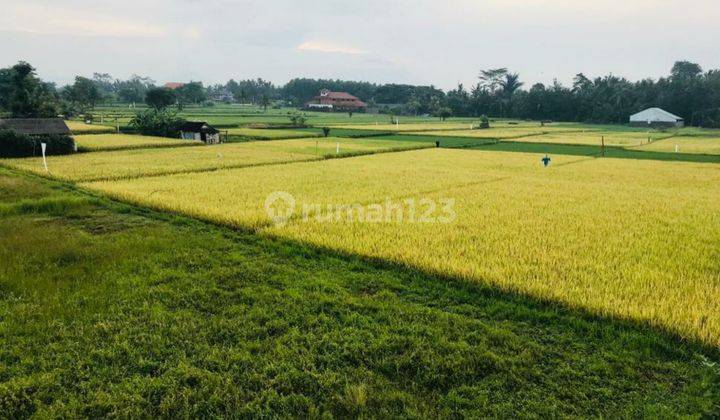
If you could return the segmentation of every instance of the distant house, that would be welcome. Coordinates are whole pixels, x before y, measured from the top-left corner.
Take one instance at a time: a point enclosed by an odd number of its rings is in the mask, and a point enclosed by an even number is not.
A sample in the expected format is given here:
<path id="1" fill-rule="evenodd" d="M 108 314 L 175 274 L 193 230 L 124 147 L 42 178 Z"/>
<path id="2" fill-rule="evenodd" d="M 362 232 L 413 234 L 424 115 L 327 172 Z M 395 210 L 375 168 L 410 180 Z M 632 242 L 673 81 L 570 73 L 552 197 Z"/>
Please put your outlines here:
<path id="1" fill-rule="evenodd" d="M 630 123 L 632 126 L 653 127 L 684 127 L 684 119 L 659 108 L 650 108 L 630 116 Z"/>
<path id="2" fill-rule="evenodd" d="M 165 84 L 163 87 L 174 90 L 182 87 L 185 86 L 185 83 L 175 82 L 167 82 L 169 83 L 165 83 Z"/>
<path id="3" fill-rule="evenodd" d="M 350 112 L 366 110 L 367 104 L 362 101 L 358 98 L 346 92 L 334 92 L 327 90 L 322 90 L 319 95 L 313 98 L 305 104 L 305 108 L 309 110 L 331 111 Z"/>
<path id="4" fill-rule="evenodd" d="M 9 119 L 0 119 L 0 130 L 12 130 L 24 135 L 35 136 L 60 135 L 71 135 L 71 132 L 63 119 L 59 118 L 11 118 Z"/>
<path id="5" fill-rule="evenodd" d="M 211 126 L 205 122 L 193 122 L 187 121 L 180 128 L 180 138 L 187 140 L 199 140 L 204 142 L 207 144 L 217 144 L 221 142 L 220 135 L 220 131 Z"/>
<path id="6" fill-rule="evenodd" d="M 234 100 L 234 96 L 230 90 L 223 88 L 216 92 L 212 95 L 212 100 L 218 102 L 233 102 Z"/>

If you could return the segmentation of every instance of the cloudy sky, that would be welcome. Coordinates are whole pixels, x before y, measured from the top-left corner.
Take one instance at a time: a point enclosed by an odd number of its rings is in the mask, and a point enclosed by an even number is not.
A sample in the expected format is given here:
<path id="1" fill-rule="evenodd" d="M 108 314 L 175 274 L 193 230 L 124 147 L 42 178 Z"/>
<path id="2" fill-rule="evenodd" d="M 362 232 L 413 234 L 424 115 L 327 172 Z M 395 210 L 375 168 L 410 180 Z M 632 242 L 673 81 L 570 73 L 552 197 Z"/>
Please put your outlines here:
<path id="1" fill-rule="evenodd" d="M 594 77 L 611 73 L 634 79 L 666 75 L 675 60 L 686 59 L 700 63 L 704 68 L 720 68 L 720 4 L 713 0 L 306 0 L 1 0 L 0 29 L 0 68 L 25 60 L 37 67 L 42 78 L 62 84 L 79 75 L 106 72 L 123 79 L 134 73 L 151 77 L 158 82 L 200 80 L 208 84 L 258 76 L 281 84 L 294 77 L 330 78 L 434 85 L 447 89 L 460 82 L 473 85 L 480 68 L 507 67 L 519 73 L 525 82 L 551 82 L 554 77 L 567 84 L 578 71 Z"/>

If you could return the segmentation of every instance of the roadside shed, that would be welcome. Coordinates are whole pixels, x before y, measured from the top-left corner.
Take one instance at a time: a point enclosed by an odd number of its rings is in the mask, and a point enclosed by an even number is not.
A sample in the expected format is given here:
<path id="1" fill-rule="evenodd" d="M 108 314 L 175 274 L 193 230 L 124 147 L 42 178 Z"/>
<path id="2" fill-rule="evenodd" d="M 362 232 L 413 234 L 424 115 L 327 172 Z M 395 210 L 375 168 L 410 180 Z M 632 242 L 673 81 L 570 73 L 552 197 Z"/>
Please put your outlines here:
<path id="1" fill-rule="evenodd" d="M 180 126 L 180 138 L 187 140 L 199 140 L 204 142 L 207 144 L 216 144 L 220 143 L 220 131 L 211 126 L 206 122 L 197 122 L 187 121 Z"/>
<path id="2" fill-rule="evenodd" d="M 630 116 L 630 123 L 632 126 L 653 127 L 662 127 L 666 128 L 671 127 L 684 127 L 684 119 L 660 108 L 650 108 Z"/>

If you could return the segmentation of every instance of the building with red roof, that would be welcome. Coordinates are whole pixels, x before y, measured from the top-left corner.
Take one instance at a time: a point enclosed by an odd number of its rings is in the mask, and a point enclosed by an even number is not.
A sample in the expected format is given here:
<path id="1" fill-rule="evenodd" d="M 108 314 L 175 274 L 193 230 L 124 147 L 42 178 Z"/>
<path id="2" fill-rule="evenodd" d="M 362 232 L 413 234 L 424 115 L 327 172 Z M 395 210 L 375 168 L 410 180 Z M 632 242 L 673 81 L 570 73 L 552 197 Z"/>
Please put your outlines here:
<path id="1" fill-rule="evenodd" d="M 332 111 L 339 111 L 346 112 L 361 111 L 367 109 L 367 104 L 362 101 L 357 97 L 346 92 L 334 92 L 327 90 L 322 90 L 320 93 L 305 104 L 305 108 L 309 110 Z"/>
<path id="2" fill-rule="evenodd" d="M 186 84 L 185 83 L 173 82 L 167 82 L 163 87 L 174 90 L 182 87 Z"/>

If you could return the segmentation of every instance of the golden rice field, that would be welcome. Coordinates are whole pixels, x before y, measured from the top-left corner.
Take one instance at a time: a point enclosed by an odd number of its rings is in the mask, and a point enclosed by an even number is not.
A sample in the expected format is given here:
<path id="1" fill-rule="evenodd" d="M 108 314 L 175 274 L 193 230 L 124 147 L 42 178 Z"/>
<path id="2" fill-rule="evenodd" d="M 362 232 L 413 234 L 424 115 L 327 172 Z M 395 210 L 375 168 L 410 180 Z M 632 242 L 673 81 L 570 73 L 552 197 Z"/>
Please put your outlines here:
<path id="1" fill-rule="evenodd" d="M 65 121 L 65 122 L 70 130 L 75 134 L 100 133 L 112 133 L 116 132 L 116 128 L 108 126 L 103 125 L 87 124 L 83 122 L 77 121 L 69 121 Z"/>
<path id="2" fill-rule="evenodd" d="M 542 167 L 536 154 L 431 149 L 401 153 L 218 171 L 211 178 L 201 174 L 185 174 L 109 182 L 86 183 L 82 186 L 128 201 L 231 225 L 257 228 L 261 232 L 347 252 L 384 259 L 535 296 L 596 313 L 644 322 L 714 345 L 720 345 L 720 233 L 720 170 L 716 165 L 621 159 L 601 159 L 567 156 L 556 157 L 549 168 Z M 367 207 L 391 199 L 396 203 L 406 199 L 454 199 L 456 219 L 449 223 L 358 222 L 351 220 L 304 219 L 297 214 L 285 225 L 273 226 L 264 209 L 266 196 L 279 190 L 293 194 L 298 204 L 358 204 Z"/>
<path id="3" fill-rule="evenodd" d="M 163 147 L 195 146 L 204 144 L 199 141 L 193 141 L 149 136 L 122 134 L 93 134 L 91 135 L 78 135 L 74 136 L 75 141 L 80 151 L 91 151 L 114 150 L 140 148 Z"/>
<path id="4" fill-rule="evenodd" d="M 202 171 L 223 168 L 316 159 L 313 155 L 303 154 L 257 147 L 250 143 L 236 143 L 213 146 L 144 149 L 114 151 L 99 153 L 87 153 L 65 156 L 48 156 L 48 164 L 50 175 L 63 180 L 79 182 L 103 179 L 116 179 L 194 171 Z M 9 166 L 42 174 L 46 174 L 40 157 L 0 161 Z"/>
<path id="5" fill-rule="evenodd" d="M 488 129 L 473 129 L 438 131 L 421 131 L 411 133 L 414 135 L 423 135 L 445 137 L 463 137 L 483 139 L 512 139 L 554 133 L 572 133 L 581 131 L 577 128 L 558 126 L 550 126 L 540 127 L 539 125 L 534 127 L 526 126 L 514 127 L 516 126 L 498 127 L 492 127 Z"/>
<path id="6" fill-rule="evenodd" d="M 686 126 L 677 130 L 677 134 L 681 136 L 692 136 L 715 137 L 720 137 L 720 129 L 693 127 Z"/>
<path id="7" fill-rule="evenodd" d="M 257 142 L 249 143 L 257 147 L 274 150 L 278 149 L 294 153 L 318 155 L 326 157 L 331 157 L 336 155 L 361 154 L 378 152 L 426 148 L 435 146 L 430 144 L 413 141 L 384 140 L 373 138 L 349 138 L 330 137 L 326 138 L 299 139 L 287 140 L 280 140 L 269 142 Z"/>
<path id="8" fill-rule="evenodd" d="M 387 140 L 333 138 L 303 139 L 233 143 L 210 146 L 201 145 L 196 147 L 162 148 L 112 151 L 100 153 L 87 153 L 65 156 L 48 156 L 48 165 L 51 176 L 67 181 L 82 182 L 97 180 L 118 179 L 188 172 L 192 172 L 280 163 L 321 159 L 338 155 L 374 153 L 374 152 L 428 147 L 428 144 Z M 41 174 L 46 174 L 41 158 L 1 159 L 0 163 Z"/>
<path id="9" fill-rule="evenodd" d="M 720 137 L 679 136 L 650 143 L 637 148 L 638 150 L 642 150 L 664 152 L 676 152 L 676 150 L 680 153 L 707 154 L 711 154 L 716 155 L 720 154 Z"/>
<path id="10" fill-rule="evenodd" d="M 519 120 L 491 120 L 490 122 L 492 128 L 513 128 L 534 127 L 538 127 L 542 125 L 539 121 Z M 545 126 L 556 126 L 565 125 L 568 123 L 550 123 Z"/>
<path id="11" fill-rule="evenodd" d="M 537 136 L 527 137 L 519 140 L 524 142 L 587 145 L 594 145 L 601 146 L 603 139 L 606 146 L 639 146 L 654 141 L 673 136 L 673 133 L 657 132 L 625 131 L 588 131 L 584 132 L 553 133 Z"/>
<path id="12" fill-rule="evenodd" d="M 372 130 L 394 132 L 414 132 L 429 131 L 458 130 L 469 130 L 476 123 L 438 122 L 434 122 L 432 123 L 412 123 L 390 124 L 344 124 L 330 125 L 329 128 L 346 129 Z"/>
<path id="13" fill-rule="evenodd" d="M 278 139 L 306 138 L 311 137 L 319 137 L 320 134 L 315 132 L 295 130 L 275 129 L 264 129 L 242 128 L 231 128 L 227 130 L 229 136 L 234 136 L 251 139 L 271 140 Z"/>

